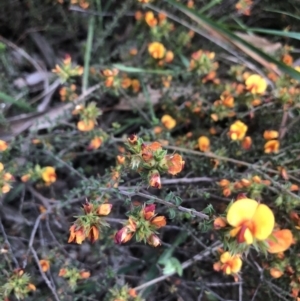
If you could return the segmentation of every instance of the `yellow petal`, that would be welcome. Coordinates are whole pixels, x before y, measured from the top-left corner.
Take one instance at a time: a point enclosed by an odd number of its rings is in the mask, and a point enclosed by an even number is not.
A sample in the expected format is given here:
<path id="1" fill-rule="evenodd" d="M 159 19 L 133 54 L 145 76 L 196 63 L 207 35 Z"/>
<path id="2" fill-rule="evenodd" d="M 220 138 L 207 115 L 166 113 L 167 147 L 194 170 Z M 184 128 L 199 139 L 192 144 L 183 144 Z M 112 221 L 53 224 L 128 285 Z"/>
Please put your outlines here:
<path id="1" fill-rule="evenodd" d="M 275 221 L 274 215 L 270 208 L 267 206 L 263 204 L 259 204 L 252 219 L 253 225 L 254 226 L 253 233 L 254 237 L 259 240 L 264 240 L 270 236 L 274 227 Z"/>
<path id="2" fill-rule="evenodd" d="M 231 263 L 231 269 L 232 273 L 237 273 L 241 270 L 242 264 L 242 260 L 237 256 L 235 256 Z"/>
<path id="3" fill-rule="evenodd" d="M 244 236 L 245 242 L 249 245 L 253 243 L 253 236 L 250 230 L 247 228 L 245 231 Z"/>
<path id="4" fill-rule="evenodd" d="M 221 263 L 225 263 L 229 261 L 231 258 L 231 256 L 229 252 L 227 252 L 223 253 L 220 257 L 220 261 Z"/>
<path id="5" fill-rule="evenodd" d="M 252 219 L 258 206 L 258 202 L 254 200 L 246 198 L 244 199 L 240 199 L 233 203 L 230 207 L 227 214 L 227 221 L 231 226 L 236 227 L 240 226 L 243 222 L 247 221 Z"/>

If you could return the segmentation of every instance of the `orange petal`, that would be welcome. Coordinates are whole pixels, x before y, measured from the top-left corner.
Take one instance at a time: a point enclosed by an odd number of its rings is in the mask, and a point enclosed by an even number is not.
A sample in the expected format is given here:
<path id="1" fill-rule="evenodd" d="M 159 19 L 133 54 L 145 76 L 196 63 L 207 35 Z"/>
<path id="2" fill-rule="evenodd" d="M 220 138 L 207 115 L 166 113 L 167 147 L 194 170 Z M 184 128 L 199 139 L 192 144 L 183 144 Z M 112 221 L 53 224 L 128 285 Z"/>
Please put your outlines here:
<path id="1" fill-rule="evenodd" d="M 274 215 L 270 208 L 267 206 L 263 204 L 259 204 L 252 219 L 253 225 L 253 234 L 256 239 L 260 240 L 264 240 L 269 237 L 270 233 L 271 234 L 275 224 L 275 220 Z"/>
<path id="2" fill-rule="evenodd" d="M 286 229 L 281 230 L 275 231 L 272 234 L 276 241 L 275 241 L 272 239 L 268 239 L 268 241 L 267 241 L 269 245 L 268 252 L 271 253 L 277 253 L 282 252 L 286 250 L 290 247 L 293 242 L 293 236 L 290 230 Z"/>
<path id="3" fill-rule="evenodd" d="M 240 226 L 242 223 L 248 220 L 251 220 L 255 213 L 258 206 L 258 202 L 254 200 L 246 198 L 242 199 L 240 199 L 233 203 L 230 207 L 227 214 L 227 221 L 231 226 L 236 227 Z"/>

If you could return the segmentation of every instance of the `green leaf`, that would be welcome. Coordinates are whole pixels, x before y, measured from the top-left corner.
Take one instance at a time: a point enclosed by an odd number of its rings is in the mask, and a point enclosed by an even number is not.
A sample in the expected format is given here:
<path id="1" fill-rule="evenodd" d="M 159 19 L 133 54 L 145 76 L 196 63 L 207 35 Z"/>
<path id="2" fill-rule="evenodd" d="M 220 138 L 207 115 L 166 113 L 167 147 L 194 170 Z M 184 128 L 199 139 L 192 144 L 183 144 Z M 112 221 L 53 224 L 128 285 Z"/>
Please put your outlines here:
<path id="1" fill-rule="evenodd" d="M 32 111 L 33 110 L 32 107 L 23 100 L 17 100 L 14 98 L 10 96 L 5 93 L 0 91 L 0 101 L 3 101 L 5 103 L 12 104 L 20 108 L 28 111 Z"/>
<path id="2" fill-rule="evenodd" d="M 161 74 L 165 74 L 169 75 L 175 73 L 171 70 L 162 70 L 146 69 L 133 67 L 122 65 L 124 64 L 117 64 L 119 63 L 115 64 L 112 66 L 122 71 L 130 73 L 144 73 Z"/>
<path id="3" fill-rule="evenodd" d="M 298 20 L 300 20 L 300 16 L 286 12 L 280 10 L 272 9 L 262 9 L 265 11 L 273 12 L 283 14 L 289 16 Z"/>
<path id="4" fill-rule="evenodd" d="M 246 54 L 247 54 L 246 50 L 249 52 L 253 53 L 264 61 L 276 65 L 278 69 L 287 74 L 288 74 L 295 79 L 300 81 L 300 73 L 283 63 L 259 49 L 242 39 L 226 28 L 226 26 L 220 23 L 218 23 L 203 15 L 199 13 L 194 10 L 190 9 L 174 0 L 166 0 L 167 2 L 183 12 L 193 20 L 199 24 L 207 28 L 211 31 L 216 33 L 229 43 L 238 48 L 238 44 L 242 45 Z M 262 64 L 261 59 L 260 62 Z"/>

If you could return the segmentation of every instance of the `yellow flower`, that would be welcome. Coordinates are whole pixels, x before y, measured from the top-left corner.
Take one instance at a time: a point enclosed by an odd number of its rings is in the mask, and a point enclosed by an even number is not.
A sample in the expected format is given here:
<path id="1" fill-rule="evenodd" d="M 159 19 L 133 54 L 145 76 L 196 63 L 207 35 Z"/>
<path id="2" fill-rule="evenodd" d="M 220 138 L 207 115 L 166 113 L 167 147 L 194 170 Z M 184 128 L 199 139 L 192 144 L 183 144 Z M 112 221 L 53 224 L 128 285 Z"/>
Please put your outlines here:
<path id="1" fill-rule="evenodd" d="M 57 177 L 55 172 L 55 168 L 50 166 L 49 166 L 42 168 L 42 179 L 48 184 L 54 183 L 56 181 L 56 177 Z"/>
<path id="2" fill-rule="evenodd" d="M 269 140 L 273 139 L 277 139 L 279 136 L 279 135 L 278 131 L 272 130 L 266 130 L 263 135 L 264 139 Z"/>
<path id="3" fill-rule="evenodd" d="M 39 261 L 41 267 L 43 272 L 47 272 L 48 271 L 50 267 L 50 263 L 49 260 L 48 260 L 43 259 Z"/>
<path id="4" fill-rule="evenodd" d="M 8 147 L 8 146 L 7 142 L 6 142 L 2 140 L 0 140 L 0 152 L 3 151 L 5 151 Z"/>
<path id="5" fill-rule="evenodd" d="M 280 144 L 278 140 L 270 140 L 266 142 L 264 146 L 264 152 L 268 154 L 270 153 L 274 153 L 278 152 L 280 145 Z"/>
<path id="6" fill-rule="evenodd" d="M 112 204 L 106 203 L 107 204 L 103 204 L 99 205 L 98 209 L 97 210 L 97 214 L 100 215 L 104 216 L 108 215 L 111 211 L 112 207 Z"/>
<path id="7" fill-rule="evenodd" d="M 153 43 L 149 44 L 148 49 L 149 54 L 155 59 L 162 59 L 164 57 L 166 50 L 166 49 L 163 44 L 162 44 L 158 42 L 151 42 Z"/>
<path id="8" fill-rule="evenodd" d="M 174 128 L 176 125 L 176 120 L 169 115 L 164 115 L 163 117 L 162 115 L 161 121 L 166 128 L 170 130 Z"/>
<path id="9" fill-rule="evenodd" d="M 268 252 L 271 253 L 278 253 L 286 251 L 291 245 L 293 242 L 293 237 L 292 232 L 288 229 L 281 229 L 283 230 L 278 230 L 274 231 L 270 237 L 267 241 L 268 245 Z"/>
<path id="10" fill-rule="evenodd" d="M 228 252 L 224 252 L 220 257 L 220 261 L 214 264 L 214 270 L 219 271 L 223 271 L 223 273 L 229 275 L 238 273 L 241 269 L 242 265 L 242 261 L 240 257 L 240 255 L 232 255 Z"/>
<path id="11" fill-rule="evenodd" d="M 198 140 L 198 146 L 201 151 L 205 152 L 209 151 L 210 147 L 210 142 L 209 138 L 205 136 L 201 136 Z"/>
<path id="12" fill-rule="evenodd" d="M 261 76 L 257 74 L 253 74 L 248 77 L 245 82 L 246 88 L 249 91 L 253 94 L 262 94 L 266 91 L 267 87 L 267 83 L 265 79 Z"/>
<path id="13" fill-rule="evenodd" d="M 91 120 L 85 121 L 82 120 L 77 123 L 77 127 L 79 131 L 83 131 L 84 132 L 93 130 L 95 126 L 95 122 Z"/>
<path id="14" fill-rule="evenodd" d="M 235 141 L 236 140 L 243 140 L 248 129 L 248 126 L 239 120 L 238 120 L 230 126 L 230 128 L 229 135 L 231 139 Z"/>
<path id="15" fill-rule="evenodd" d="M 228 224 L 234 227 L 230 232 L 231 237 L 237 237 L 237 241 L 240 243 L 252 244 L 255 239 L 261 241 L 267 239 L 272 232 L 275 222 L 274 214 L 268 206 L 261 204 L 256 201 L 252 199 L 244 198 L 245 199 L 240 199 L 234 202 L 230 207 L 227 214 L 227 220 Z"/>
<path id="16" fill-rule="evenodd" d="M 158 21 L 155 17 L 153 12 L 151 11 L 147 11 L 145 14 L 145 20 L 149 27 L 155 27 L 157 25 Z"/>

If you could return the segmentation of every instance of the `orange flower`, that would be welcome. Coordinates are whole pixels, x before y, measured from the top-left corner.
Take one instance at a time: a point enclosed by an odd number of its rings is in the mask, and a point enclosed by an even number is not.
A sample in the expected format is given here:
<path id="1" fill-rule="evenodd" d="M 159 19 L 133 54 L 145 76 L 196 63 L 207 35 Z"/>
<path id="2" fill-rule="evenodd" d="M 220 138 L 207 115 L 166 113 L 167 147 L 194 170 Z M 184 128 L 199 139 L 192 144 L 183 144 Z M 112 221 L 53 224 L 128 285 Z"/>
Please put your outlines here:
<path id="1" fill-rule="evenodd" d="M 135 14 L 135 19 L 138 21 L 142 19 L 143 17 L 143 13 L 140 11 L 136 11 Z"/>
<path id="2" fill-rule="evenodd" d="M 55 168 L 50 166 L 49 166 L 42 168 L 42 175 L 41 173 L 42 178 L 45 182 L 46 184 L 50 184 L 55 182 L 57 177 L 56 175 Z"/>
<path id="3" fill-rule="evenodd" d="M 34 284 L 30 283 L 27 285 L 28 290 L 31 291 L 36 291 L 36 288 Z"/>
<path id="4" fill-rule="evenodd" d="M 220 186 L 224 188 L 224 187 L 228 187 L 230 185 L 230 181 L 226 179 L 222 179 L 219 183 Z"/>
<path id="5" fill-rule="evenodd" d="M 88 148 L 87 146 L 88 151 L 89 150 L 93 150 L 97 149 L 101 146 L 102 142 L 102 137 L 96 137 L 94 138 L 90 141 Z"/>
<path id="6" fill-rule="evenodd" d="M 148 244 L 151 246 L 156 247 L 162 244 L 161 243 L 161 242 L 158 236 L 154 234 L 151 234 L 147 239 Z"/>
<path id="7" fill-rule="evenodd" d="M 229 135 L 231 139 L 235 141 L 236 140 L 243 140 L 248 129 L 248 126 L 239 120 L 235 121 L 230 127 Z"/>
<path id="8" fill-rule="evenodd" d="M 230 207 L 227 214 L 227 220 L 228 224 L 234 227 L 230 232 L 231 237 L 237 237 L 237 241 L 240 243 L 252 244 L 255 239 L 261 241 L 267 239 L 272 232 L 275 222 L 274 214 L 267 205 L 261 204 L 256 201 L 252 199 L 244 198 L 245 199 L 240 199 L 234 202 Z"/>
<path id="9" fill-rule="evenodd" d="M 88 271 L 80 271 L 80 275 L 81 279 L 88 279 L 90 276 L 90 272 Z"/>
<path id="10" fill-rule="evenodd" d="M 252 140 L 250 136 L 246 136 L 243 140 L 242 143 L 242 147 L 244 150 L 248 150 L 250 149 L 252 144 Z"/>
<path id="11" fill-rule="evenodd" d="M 125 78 L 123 78 L 121 84 L 122 88 L 124 89 L 128 89 L 131 85 L 131 79 L 127 77 Z"/>
<path id="12" fill-rule="evenodd" d="M 175 155 L 166 156 L 167 160 L 168 169 L 168 173 L 172 175 L 175 175 L 182 171 L 183 167 L 184 167 L 185 161 L 182 160 L 182 156 L 178 154 L 173 154 Z"/>
<path id="13" fill-rule="evenodd" d="M 69 243 L 73 242 L 73 241 L 77 243 L 78 244 L 82 244 L 82 243 L 85 239 L 86 238 L 84 232 L 83 228 L 81 228 L 77 229 L 76 225 L 72 225 L 69 230 L 70 232 L 70 236 L 68 242 Z"/>
<path id="14" fill-rule="evenodd" d="M 234 106 L 234 99 L 232 95 L 227 91 L 224 91 L 221 96 L 220 98 L 221 100 L 222 105 L 226 106 L 224 107 L 233 108 Z"/>
<path id="15" fill-rule="evenodd" d="M 157 25 L 158 21 L 154 16 L 154 13 L 151 11 L 147 11 L 145 14 L 145 20 L 149 27 L 155 27 Z"/>
<path id="16" fill-rule="evenodd" d="M 172 51 L 168 50 L 165 55 L 165 62 L 168 63 L 172 62 L 174 58 L 174 53 Z"/>
<path id="17" fill-rule="evenodd" d="M 59 270 L 59 272 L 58 276 L 63 277 L 67 274 L 67 269 L 63 268 Z"/>
<path id="18" fill-rule="evenodd" d="M 22 176 L 21 177 L 21 181 L 25 183 L 28 182 L 31 176 L 30 174 L 26 174 Z"/>
<path id="19" fill-rule="evenodd" d="M 269 140 L 273 139 L 277 139 L 279 136 L 279 135 L 278 131 L 272 130 L 266 130 L 263 135 L 264 139 Z"/>
<path id="20" fill-rule="evenodd" d="M 155 59 L 162 59 L 164 57 L 166 50 L 163 44 L 162 44 L 158 42 L 151 42 L 153 43 L 149 44 L 148 49 L 149 54 Z"/>
<path id="21" fill-rule="evenodd" d="M 277 230 L 273 232 L 267 241 L 268 245 L 268 252 L 271 253 L 278 253 L 283 252 L 289 248 L 293 242 L 294 241 L 292 233 L 289 229 L 284 229 L 280 230 Z"/>
<path id="22" fill-rule="evenodd" d="M 160 189 L 162 187 L 161 182 L 161 178 L 159 172 L 155 170 L 151 170 L 153 171 L 149 172 L 148 177 L 148 182 L 150 186 L 156 188 Z"/>
<path id="23" fill-rule="evenodd" d="M 270 274 L 272 277 L 276 279 L 276 278 L 280 278 L 283 274 L 283 271 L 282 271 L 277 268 L 271 268 L 270 270 Z"/>
<path id="24" fill-rule="evenodd" d="M 241 269 L 242 265 L 242 261 L 240 257 L 240 255 L 232 255 L 228 252 L 224 252 L 220 257 L 220 261 L 214 264 L 214 270 L 219 271 L 223 271 L 223 273 L 229 275 L 238 273 Z"/>
<path id="25" fill-rule="evenodd" d="M 198 140 L 198 146 L 200 150 L 201 151 L 205 152 L 209 151 L 210 147 L 210 142 L 209 138 L 205 136 L 201 136 Z"/>
<path id="26" fill-rule="evenodd" d="M 81 131 L 85 132 L 93 130 L 95 126 L 95 122 L 92 120 L 90 120 L 86 121 L 82 120 L 78 122 L 77 125 L 78 130 Z"/>
<path id="27" fill-rule="evenodd" d="M 155 210 L 156 206 L 155 204 L 150 204 L 152 205 L 148 205 L 142 210 L 144 218 L 147 220 L 149 220 L 153 218 L 155 214 Z"/>
<path id="28" fill-rule="evenodd" d="M 111 210 L 113 205 L 111 204 L 105 203 L 107 204 L 103 204 L 99 205 L 98 209 L 97 210 L 97 214 L 100 215 L 105 216 L 109 214 L 110 214 Z"/>
<path id="29" fill-rule="evenodd" d="M 264 152 L 267 154 L 271 153 L 275 153 L 278 152 L 280 145 L 279 141 L 277 140 L 270 140 L 266 142 L 264 146 Z"/>
<path id="30" fill-rule="evenodd" d="M 50 267 L 50 263 L 49 260 L 48 260 L 43 259 L 39 261 L 41 267 L 43 272 L 47 272 L 48 271 Z"/>
<path id="31" fill-rule="evenodd" d="M 156 228 L 160 228 L 166 226 L 166 218 L 163 216 L 158 216 L 154 217 L 151 221 L 151 224 L 155 226 Z"/>
<path id="32" fill-rule="evenodd" d="M 136 225 L 134 221 L 130 218 L 129 217 L 128 224 L 118 231 L 115 235 L 114 239 L 115 243 L 119 244 L 128 242 L 133 236 L 136 230 Z"/>
<path id="33" fill-rule="evenodd" d="M 174 119 L 169 115 L 163 115 L 163 118 L 162 116 L 161 121 L 166 128 L 170 130 L 174 128 L 176 125 L 176 120 Z"/>
<path id="34" fill-rule="evenodd" d="M 225 218 L 221 217 L 217 217 L 214 221 L 214 229 L 218 230 L 227 226 L 227 223 Z"/>
<path id="35" fill-rule="evenodd" d="M 142 154 L 141 152 L 142 157 L 146 162 L 152 160 L 153 156 L 155 152 L 156 151 L 161 149 L 161 144 L 158 142 L 153 142 L 147 145 L 145 144 L 142 145 Z"/>
<path id="36" fill-rule="evenodd" d="M 93 243 L 97 240 L 99 239 L 99 230 L 96 226 L 92 226 L 90 229 L 88 236 L 88 239 Z"/>
<path id="37" fill-rule="evenodd" d="M 140 88 L 140 84 L 139 80 L 135 79 L 133 79 L 132 81 L 131 79 L 131 84 L 133 92 L 135 93 L 139 92 Z"/>
<path id="38" fill-rule="evenodd" d="M 266 91 L 267 87 L 267 83 L 265 79 L 261 76 L 257 74 L 253 74 L 248 77 L 245 82 L 246 88 L 249 91 L 253 94 L 262 94 Z"/>
<path id="39" fill-rule="evenodd" d="M 131 144 L 136 144 L 137 140 L 138 140 L 138 136 L 134 134 L 130 135 L 127 139 L 127 141 Z"/>
<path id="40" fill-rule="evenodd" d="M 0 140 L 0 152 L 5 151 L 8 147 L 8 146 L 7 142 L 6 142 L 2 140 Z"/>

